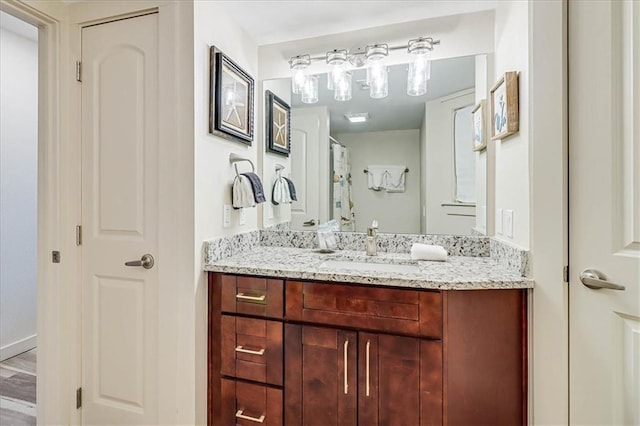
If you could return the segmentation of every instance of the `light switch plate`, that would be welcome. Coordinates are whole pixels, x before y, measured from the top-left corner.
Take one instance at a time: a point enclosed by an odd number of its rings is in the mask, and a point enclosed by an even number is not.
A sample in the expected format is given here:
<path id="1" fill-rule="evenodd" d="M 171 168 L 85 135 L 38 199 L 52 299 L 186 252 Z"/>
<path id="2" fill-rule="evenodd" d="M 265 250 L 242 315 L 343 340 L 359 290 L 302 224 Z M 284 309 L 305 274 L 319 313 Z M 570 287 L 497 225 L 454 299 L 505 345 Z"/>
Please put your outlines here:
<path id="1" fill-rule="evenodd" d="M 495 230 L 496 234 L 498 234 L 502 235 L 503 233 L 503 210 L 499 208 L 500 209 L 496 209 L 496 217 Z"/>
<path id="2" fill-rule="evenodd" d="M 270 203 L 266 203 L 264 208 L 266 209 L 268 219 L 273 219 L 274 217 L 274 208 Z"/>
<path id="3" fill-rule="evenodd" d="M 244 208 L 240 208 L 242 209 L 239 209 L 239 215 L 238 222 L 240 226 L 242 226 L 246 224 L 246 212 Z"/>
<path id="4" fill-rule="evenodd" d="M 223 207 L 223 228 L 227 228 L 231 226 L 231 216 L 232 206 L 227 204 L 226 203 Z"/>
<path id="5" fill-rule="evenodd" d="M 513 210 L 505 210 L 504 213 L 504 233 L 507 237 L 512 238 L 513 238 Z"/>

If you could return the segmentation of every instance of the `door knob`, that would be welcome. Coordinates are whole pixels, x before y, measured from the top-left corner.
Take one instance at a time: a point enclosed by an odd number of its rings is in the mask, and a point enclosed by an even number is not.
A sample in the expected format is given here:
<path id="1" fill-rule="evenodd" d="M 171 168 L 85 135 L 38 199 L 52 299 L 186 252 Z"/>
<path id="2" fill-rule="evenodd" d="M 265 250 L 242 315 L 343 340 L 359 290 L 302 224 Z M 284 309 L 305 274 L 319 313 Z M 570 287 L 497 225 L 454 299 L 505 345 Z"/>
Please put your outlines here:
<path id="1" fill-rule="evenodd" d="M 607 281 L 605 276 L 600 272 L 596 270 L 592 269 L 586 269 L 581 273 L 580 278 L 581 282 L 587 287 L 595 290 L 602 289 L 606 289 L 619 290 L 624 291 L 626 288 L 622 285 L 612 283 Z"/>
<path id="2" fill-rule="evenodd" d="M 150 254 L 144 254 L 140 260 L 130 261 L 125 262 L 125 265 L 128 266 L 133 267 L 137 267 L 141 266 L 146 269 L 151 269 L 154 265 L 154 259 L 152 255 Z"/>

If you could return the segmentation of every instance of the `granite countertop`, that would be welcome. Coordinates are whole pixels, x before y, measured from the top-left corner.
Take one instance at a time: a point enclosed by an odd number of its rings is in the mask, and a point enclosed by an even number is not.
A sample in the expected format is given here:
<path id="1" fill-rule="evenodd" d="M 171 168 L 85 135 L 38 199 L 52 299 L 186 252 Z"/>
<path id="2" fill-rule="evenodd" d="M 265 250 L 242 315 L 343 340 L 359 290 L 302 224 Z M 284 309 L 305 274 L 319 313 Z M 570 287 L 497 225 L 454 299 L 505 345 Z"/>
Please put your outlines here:
<path id="1" fill-rule="evenodd" d="M 376 256 L 366 256 L 364 252 L 343 250 L 328 254 L 311 249 L 257 246 L 237 255 L 206 263 L 204 269 L 208 271 L 281 278 L 341 282 L 414 288 L 454 290 L 493 289 L 512 289 L 533 288 L 534 281 L 507 270 L 489 257 L 450 256 L 446 262 L 424 261 L 413 261 L 409 254 L 393 253 L 380 253 Z M 348 262 L 356 262 L 353 269 L 349 269 Z M 363 263 L 372 263 L 370 271 Z M 328 261 L 334 265 L 322 265 Z M 392 265 L 399 265 L 395 271 Z"/>

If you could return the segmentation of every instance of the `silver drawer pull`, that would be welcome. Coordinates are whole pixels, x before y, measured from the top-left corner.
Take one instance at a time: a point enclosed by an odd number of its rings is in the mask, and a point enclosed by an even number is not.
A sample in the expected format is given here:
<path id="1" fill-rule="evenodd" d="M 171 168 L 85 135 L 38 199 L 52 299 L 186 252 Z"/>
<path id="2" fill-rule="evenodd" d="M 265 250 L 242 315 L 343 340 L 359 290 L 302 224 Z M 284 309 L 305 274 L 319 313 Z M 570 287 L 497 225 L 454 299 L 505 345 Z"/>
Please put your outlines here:
<path id="1" fill-rule="evenodd" d="M 260 355 L 260 356 L 264 355 L 265 349 L 263 348 L 259 350 L 253 350 L 242 348 L 244 347 L 240 345 L 235 348 L 235 351 L 238 352 L 250 354 L 255 355 Z"/>
<path id="2" fill-rule="evenodd" d="M 238 410 L 235 416 L 235 417 L 259 423 L 263 423 L 265 419 L 265 415 L 262 415 L 258 418 L 247 416 L 243 414 L 243 409 L 239 409 L 241 410 Z"/>
<path id="3" fill-rule="evenodd" d="M 265 301 L 266 297 L 266 294 L 265 294 L 258 296 L 254 296 L 246 295 L 243 293 L 238 293 L 237 295 L 236 293 L 236 298 L 241 300 L 260 301 L 260 302 Z"/>

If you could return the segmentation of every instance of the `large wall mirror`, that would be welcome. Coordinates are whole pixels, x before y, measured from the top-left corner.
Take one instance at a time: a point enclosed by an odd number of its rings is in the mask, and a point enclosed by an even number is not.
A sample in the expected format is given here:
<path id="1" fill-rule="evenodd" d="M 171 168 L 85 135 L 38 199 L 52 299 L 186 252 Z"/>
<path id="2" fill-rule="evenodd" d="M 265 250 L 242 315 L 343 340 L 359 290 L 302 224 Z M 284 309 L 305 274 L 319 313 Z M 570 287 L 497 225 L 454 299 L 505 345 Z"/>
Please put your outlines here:
<path id="1" fill-rule="evenodd" d="M 473 151 L 471 112 L 476 104 L 476 80 L 486 78 L 486 55 L 449 58 L 432 61 L 426 94 L 419 96 L 407 96 L 408 63 L 388 66 L 388 95 L 381 99 L 371 99 L 365 69 L 353 69 L 351 100 L 337 101 L 332 90 L 327 90 L 327 73 L 318 74 L 318 101 L 310 104 L 303 102 L 302 96 L 291 92 L 291 78 L 265 81 L 263 87 L 278 90 L 291 104 L 291 149 L 289 176 L 296 184 L 299 199 L 290 206 L 291 228 L 299 230 L 314 230 L 317 224 L 332 219 L 338 220 L 342 231 L 364 232 L 373 220 L 378 220 L 380 232 L 467 235 L 486 234 L 486 154 Z"/>

